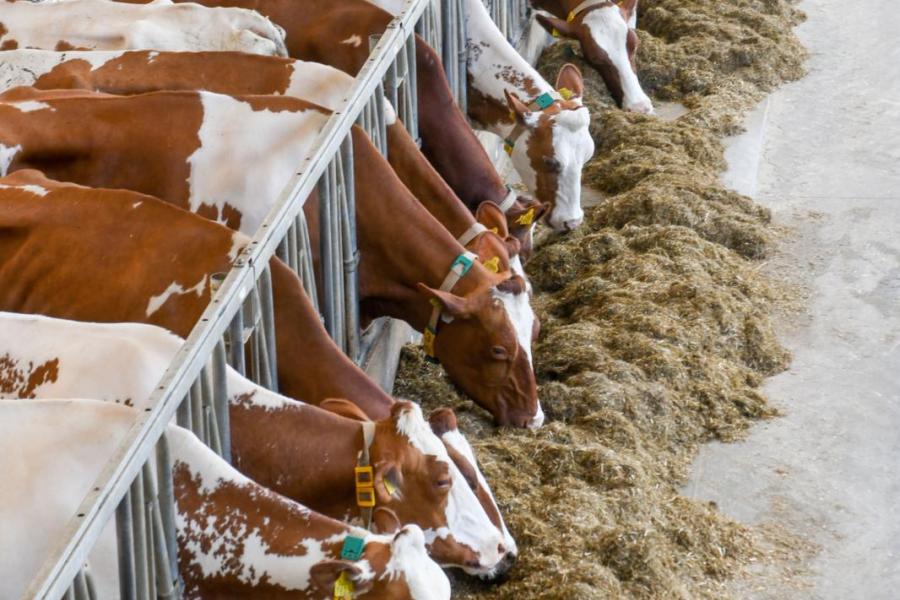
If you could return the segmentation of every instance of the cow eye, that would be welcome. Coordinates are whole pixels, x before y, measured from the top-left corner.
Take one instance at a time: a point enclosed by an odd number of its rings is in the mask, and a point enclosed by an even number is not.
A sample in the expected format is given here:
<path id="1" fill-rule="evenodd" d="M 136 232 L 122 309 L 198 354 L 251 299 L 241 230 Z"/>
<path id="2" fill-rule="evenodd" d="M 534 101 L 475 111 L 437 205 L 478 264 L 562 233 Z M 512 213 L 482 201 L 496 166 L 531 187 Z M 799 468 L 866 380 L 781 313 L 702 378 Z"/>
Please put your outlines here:
<path id="1" fill-rule="evenodd" d="M 439 489 L 444 490 L 449 490 L 452 484 L 452 479 L 441 479 L 436 482 L 435 486 Z"/>
<path id="2" fill-rule="evenodd" d="M 497 360 L 507 360 L 509 356 L 508 352 L 504 346 L 496 345 L 491 348 L 491 353 L 493 358 Z"/>
<path id="3" fill-rule="evenodd" d="M 560 172 L 561 168 L 561 163 L 556 159 L 552 157 L 545 157 L 543 160 L 545 166 L 547 170 L 551 172 L 556 173 Z"/>

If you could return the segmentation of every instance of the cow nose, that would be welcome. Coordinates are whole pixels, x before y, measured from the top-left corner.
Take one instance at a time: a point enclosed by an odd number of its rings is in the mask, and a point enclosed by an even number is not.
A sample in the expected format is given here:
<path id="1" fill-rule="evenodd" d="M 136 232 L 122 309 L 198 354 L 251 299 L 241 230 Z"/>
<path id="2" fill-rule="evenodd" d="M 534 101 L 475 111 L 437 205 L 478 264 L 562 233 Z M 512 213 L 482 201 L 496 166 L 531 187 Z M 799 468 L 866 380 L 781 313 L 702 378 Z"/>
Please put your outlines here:
<path id="1" fill-rule="evenodd" d="M 563 226 L 564 230 L 567 232 L 573 231 L 578 228 L 581 224 L 583 220 L 581 217 L 577 219 L 573 219 L 564 221 Z"/>
<path id="2" fill-rule="evenodd" d="M 638 113 L 645 114 L 653 114 L 654 111 L 652 103 L 648 98 L 644 98 L 640 100 L 626 105 L 625 110 Z"/>
<path id="3" fill-rule="evenodd" d="M 538 429 L 543 425 L 545 418 L 542 408 L 538 404 L 538 411 L 534 417 L 528 422 L 527 427 L 530 429 Z"/>

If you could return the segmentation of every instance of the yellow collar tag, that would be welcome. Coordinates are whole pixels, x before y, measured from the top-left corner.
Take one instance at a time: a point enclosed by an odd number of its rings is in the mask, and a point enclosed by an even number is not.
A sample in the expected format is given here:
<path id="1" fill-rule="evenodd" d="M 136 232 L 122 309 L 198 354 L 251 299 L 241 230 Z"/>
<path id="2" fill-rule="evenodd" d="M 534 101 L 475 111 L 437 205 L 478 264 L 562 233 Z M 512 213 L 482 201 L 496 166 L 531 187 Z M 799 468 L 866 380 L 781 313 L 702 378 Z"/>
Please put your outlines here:
<path id="1" fill-rule="evenodd" d="M 518 218 L 515 222 L 520 225 L 528 226 L 532 224 L 534 220 L 535 209 L 532 207 Z"/>
<path id="2" fill-rule="evenodd" d="M 431 357 L 435 357 L 435 351 L 434 347 L 435 337 L 434 333 L 427 327 L 423 332 L 423 338 L 422 342 L 424 350 L 427 356 Z"/>
<path id="3" fill-rule="evenodd" d="M 352 600 L 354 589 L 354 584 L 350 579 L 346 571 L 342 571 L 335 583 L 334 588 L 334 600 Z"/>
<path id="4" fill-rule="evenodd" d="M 490 259 L 484 262 L 484 267 L 493 273 L 499 273 L 499 264 L 500 256 L 495 256 Z"/>

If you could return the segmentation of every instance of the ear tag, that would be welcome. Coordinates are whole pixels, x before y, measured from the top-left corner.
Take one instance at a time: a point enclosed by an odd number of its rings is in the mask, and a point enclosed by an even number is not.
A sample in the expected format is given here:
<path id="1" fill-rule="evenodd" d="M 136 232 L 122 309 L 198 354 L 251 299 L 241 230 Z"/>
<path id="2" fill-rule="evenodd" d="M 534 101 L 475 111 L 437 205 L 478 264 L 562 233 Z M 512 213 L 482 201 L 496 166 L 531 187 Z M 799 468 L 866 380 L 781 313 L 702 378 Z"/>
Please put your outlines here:
<path id="1" fill-rule="evenodd" d="M 530 208 L 515 221 L 517 224 L 527 226 L 532 225 L 534 218 L 535 208 Z"/>
<path id="2" fill-rule="evenodd" d="M 335 583 L 333 600 L 352 600 L 354 589 L 354 585 L 346 571 L 342 571 Z"/>
<path id="3" fill-rule="evenodd" d="M 495 256 L 488 260 L 484 262 L 484 267 L 493 273 L 499 273 L 499 264 L 500 256 Z"/>
<path id="4" fill-rule="evenodd" d="M 569 100 L 573 97 L 573 92 L 567 88 L 563 87 L 558 90 L 559 94 L 563 97 L 564 100 Z"/>
<path id="5" fill-rule="evenodd" d="M 499 235 L 499 228 L 497 227 L 492 227 L 494 228 L 490 228 L 489 231 L 495 234 Z"/>
<path id="6" fill-rule="evenodd" d="M 573 12 L 570 12 L 567 17 L 567 22 L 571 22 L 575 20 L 576 15 L 573 10 Z"/>
<path id="7" fill-rule="evenodd" d="M 341 552 L 341 558 L 347 560 L 354 561 L 359 560 L 362 556 L 364 548 L 364 540 L 361 538 L 353 536 L 347 536 L 344 541 Z"/>
<path id="8" fill-rule="evenodd" d="M 387 478 L 383 478 L 383 483 L 385 490 L 389 496 L 393 497 L 397 489 Z"/>
<path id="9" fill-rule="evenodd" d="M 552 37 L 556 38 L 560 38 L 561 36 L 560 32 L 555 28 L 554 28 L 551 33 Z"/>
<path id="10" fill-rule="evenodd" d="M 429 326 L 423 332 L 423 340 L 422 342 L 424 351 L 429 358 L 435 358 L 434 341 L 435 343 L 435 335 L 433 331 Z"/>
<path id="11" fill-rule="evenodd" d="M 542 110 L 546 109 L 552 105 L 554 101 L 553 97 L 548 93 L 543 93 L 534 100 L 535 104 Z"/>
<path id="12" fill-rule="evenodd" d="M 504 140 L 503 148 L 506 153 L 511 156 L 511 153 L 512 155 L 514 149 L 514 145 L 508 140 Z"/>

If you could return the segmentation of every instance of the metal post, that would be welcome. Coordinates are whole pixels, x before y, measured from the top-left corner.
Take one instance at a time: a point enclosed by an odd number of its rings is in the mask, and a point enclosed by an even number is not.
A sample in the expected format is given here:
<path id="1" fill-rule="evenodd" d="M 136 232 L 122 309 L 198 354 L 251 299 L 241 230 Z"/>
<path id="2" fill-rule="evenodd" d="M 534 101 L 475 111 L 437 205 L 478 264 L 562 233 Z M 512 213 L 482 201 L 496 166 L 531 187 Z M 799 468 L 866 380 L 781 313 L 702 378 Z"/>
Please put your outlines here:
<path id="1" fill-rule="evenodd" d="M 175 504 L 173 483 L 172 462 L 167 436 L 163 434 L 156 446 L 156 461 L 158 488 L 158 497 L 160 506 L 159 517 L 169 559 L 170 580 L 174 580 L 172 574 L 178 574 L 175 516 Z M 165 587 L 160 585 L 161 590 Z"/>
<path id="2" fill-rule="evenodd" d="M 269 388 L 274 391 L 278 390 L 276 337 L 274 317 L 274 300 L 272 286 L 272 278 L 270 269 L 267 264 L 259 279 L 261 305 L 262 315 L 262 329 L 264 333 L 269 365 L 270 381 Z"/>
<path id="3" fill-rule="evenodd" d="M 235 315 L 229 327 L 228 334 L 230 343 L 229 354 L 229 364 L 242 375 L 246 375 L 245 357 L 243 339 L 243 317 L 242 310 L 238 310 Z"/>
<path id="4" fill-rule="evenodd" d="M 139 471 L 131 486 L 131 508 L 135 572 L 136 576 L 135 597 L 139 600 L 149 600 L 149 592 L 146 547 L 146 530 L 142 473 Z"/>
<path id="5" fill-rule="evenodd" d="M 229 401 L 227 388 L 226 359 L 226 353 L 224 341 L 220 340 L 215 346 L 212 357 L 213 401 L 215 408 L 215 413 L 221 445 L 221 455 L 227 462 L 231 463 L 231 447 Z"/>
<path id="6" fill-rule="evenodd" d="M 352 136 L 348 135 L 342 144 L 340 154 L 342 162 L 344 186 L 343 203 L 343 225 L 342 246 L 346 318 L 347 352 L 348 356 L 355 362 L 360 361 L 359 348 L 360 344 L 359 297 L 358 271 L 359 255 L 357 240 L 355 200 L 355 186 L 353 157 Z"/>
<path id="7" fill-rule="evenodd" d="M 116 510 L 116 524 L 120 596 L 120 600 L 136 600 L 136 589 L 134 555 L 134 538 L 132 529 L 131 496 L 130 491 L 121 500 Z"/>

